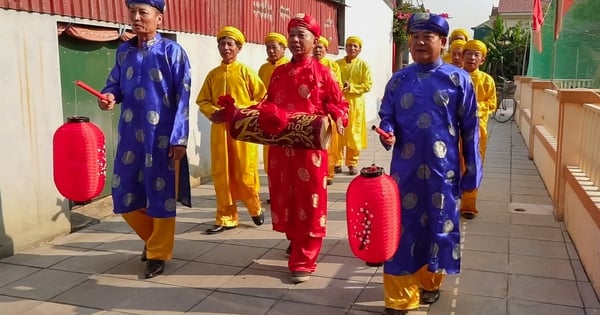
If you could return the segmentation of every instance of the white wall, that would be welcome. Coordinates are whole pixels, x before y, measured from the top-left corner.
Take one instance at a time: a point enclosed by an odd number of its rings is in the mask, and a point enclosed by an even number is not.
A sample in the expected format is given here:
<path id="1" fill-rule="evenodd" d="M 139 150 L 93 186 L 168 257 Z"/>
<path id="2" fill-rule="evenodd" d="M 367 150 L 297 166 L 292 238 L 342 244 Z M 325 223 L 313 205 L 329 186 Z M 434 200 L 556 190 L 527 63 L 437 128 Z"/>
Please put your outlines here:
<path id="1" fill-rule="evenodd" d="M 18 250 L 54 236 L 68 233 L 70 229 L 68 205 L 58 193 L 54 185 L 53 178 L 52 140 L 53 132 L 63 123 L 58 50 L 57 45 L 56 18 L 49 15 L 42 15 L 6 10 L 1 10 L 0 28 L 5 30 L 0 36 L 4 46 L 1 53 L 0 64 L 2 71 L 0 78 L 0 95 L 2 95 L 2 115 L 0 115 L 0 146 L 2 150 L 0 157 L 0 247 L 0 256 L 10 253 L 11 248 Z M 26 27 L 15 27 L 15 25 L 26 25 Z"/>
<path id="2" fill-rule="evenodd" d="M 347 0 L 346 17 L 345 21 L 346 29 L 346 37 L 354 35 L 359 36 L 363 42 L 363 47 L 360 57 L 366 61 L 371 69 L 374 84 L 372 90 L 366 95 L 367 109 L 367 121 L 378 118 L 377 114 L 386 83 L 391 76 L 392 72 L 393 45 L 392 40 L 392 11 L 383 1 L 365 0 Z"/>

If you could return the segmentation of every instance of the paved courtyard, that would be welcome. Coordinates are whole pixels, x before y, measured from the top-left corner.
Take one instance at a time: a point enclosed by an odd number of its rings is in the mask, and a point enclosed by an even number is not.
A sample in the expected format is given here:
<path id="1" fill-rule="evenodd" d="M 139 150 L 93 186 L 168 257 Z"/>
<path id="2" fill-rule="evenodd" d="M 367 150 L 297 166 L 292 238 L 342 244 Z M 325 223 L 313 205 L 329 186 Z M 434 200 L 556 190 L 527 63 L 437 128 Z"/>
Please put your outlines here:
<path id="1" fill-rule="evenodd" d="M 284 314 L 288 315 L 325 314 L 381 314 L 383 310 L 382 268 L 369 267 L 353 256 L 347 244 L 345 214 L 345 192 L 352 177 L 344 174 L 336 177 L 329 191 L 329 219 L 328 232 L 316 272 L 309 282 L 297 284 L 291 282 L 284 253 L 287 243 L 283 234 L 272 231 L 268 210 L 264 226 L 256 227 L 242 206 L 240 227 L 217 235 L 206 235 L 203 231 L 214 223 L 215 197 L 211 182 L 194 188 L 193 209 L 181 209 L 178 215 L 174 259 L 168 263 L 164 274 L 150 280 L 143 279 L 144 264 L 139 259 L 143 244 L 120 217 L 109 214 L 110 204 L 105 200 L 97 203 L 105 215 L 76 213 L 96 223 L 37 247 L 0 260 L 0 314 Z M 424 306 L 410 315 L 583 315 L 600 314 L 600 304 L 582 267 L 576 251 L 562 223 L 554 221 L 551 201 L 534 165 L 527 157 L 525 144 L 513 123 L 501 124 L 491 121 L 490 127 L 491 136 L 484 168 L 485 172 L 479 200 L 480 215 L 475 220 L 462 223 L 463 254 L 463 270 L 460 275 L 448 276 L 439 301 L 430 307 Z M 381 148 L 374 134 L 369 136 L 370 148 L 361 155 L 361 166 L 367 166 L 374 162 L 388 168 L 391 154 Z M 267 197 L 266 185 L 262 185 L 263 197 Z"/>

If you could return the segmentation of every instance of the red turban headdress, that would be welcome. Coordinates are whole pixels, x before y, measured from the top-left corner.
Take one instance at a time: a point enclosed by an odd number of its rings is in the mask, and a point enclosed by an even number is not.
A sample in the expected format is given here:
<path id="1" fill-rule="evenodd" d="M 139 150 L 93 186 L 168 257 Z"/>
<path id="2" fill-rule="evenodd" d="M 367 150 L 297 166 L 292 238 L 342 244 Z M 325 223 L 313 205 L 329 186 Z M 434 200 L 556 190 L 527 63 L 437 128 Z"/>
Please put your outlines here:
<path id="1" fill-rule="evenodd" d="M 288 33 L 292 28 L 299 27 L 303 27 L 307 29 L 317 38 L 321 36 L 321 29 L 319 23 L 315 19 L 308 15 L 303 13 L 299 13 L 293 18 L 289 21 L 287 29 Z"/>

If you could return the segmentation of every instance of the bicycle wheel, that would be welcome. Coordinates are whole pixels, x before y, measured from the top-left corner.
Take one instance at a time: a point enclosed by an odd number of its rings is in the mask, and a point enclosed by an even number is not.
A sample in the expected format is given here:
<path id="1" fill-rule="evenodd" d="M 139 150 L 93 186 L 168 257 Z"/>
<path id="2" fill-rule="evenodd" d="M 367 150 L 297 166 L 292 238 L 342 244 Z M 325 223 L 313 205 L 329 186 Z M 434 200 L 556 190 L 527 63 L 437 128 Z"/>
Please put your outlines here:
<path id="1" fill-rule="evenodd" d="M 512 98 L 504 98 L 499 102 L 499 106 L 495 112 L 494 117 L 495 120 L 501 123 L 507 122 L 512 119 L 515 113 L 516 105 L 516 101 L 515 99 L 511 97 Z"/>

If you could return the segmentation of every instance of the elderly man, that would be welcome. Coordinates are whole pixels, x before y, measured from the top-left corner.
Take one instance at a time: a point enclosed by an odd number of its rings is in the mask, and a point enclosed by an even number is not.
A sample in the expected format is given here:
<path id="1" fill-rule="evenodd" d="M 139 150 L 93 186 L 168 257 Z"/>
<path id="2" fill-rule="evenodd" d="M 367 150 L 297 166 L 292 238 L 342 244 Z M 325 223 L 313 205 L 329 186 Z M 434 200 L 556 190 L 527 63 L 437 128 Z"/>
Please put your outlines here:
<path id="1" fill-rule="evenodd" d="M 467 73 L 451 65 L 442 62 L 440 54 L 448 33 L 448 22 L 436 14 L 418 13 L 411 16 L 408 22 L 410 50 L 414 63 L 396 72 L 386 86 L 379 115 L 381 119 L 380 126 L 388 135 L 380 139 L 387 149 L 393 148 L 390 173 L 398 182 L 402 200 L 401 209 L 403 233 L 397 250 L 392 259 L 384 263 L 384 274 L 383 283 L 385 298 L 385 314 L 406 314 L 423 303 L 434 303 L 439 297 L 439 290 L 446 274 L 456 274 L 460 272 L 460 219 L 457 203 L 461 191 L 471 191 L 479 186 L 481 179 L 481 159 L 478 148 L 479 141 L 477 107 L 473 85 Z M 467 166 L 465 173 L 461 174 L 459 147 L 459 137 L 463 139 L 462 155 Z"/>
<path id="2" fill-rule="evenodd" d="M 237 61 L 237 56 L 245 42 L 245 37 L 239 29 L 231 26 L 225 26 L 217 34 L 218 49 L 222 59 L 221 64 L 208 73 L 196 100 L 201 112 L 211 121 L 211 173 L 217 199 L 216 222 L 214 226 L 206 230 L 206 234 L 217 234 L 238 226 L 239 220 L 236 202 L 240 200 L 244 203 L 255 225 L 262 225 L 264 221 L 264 214 L 262 210 L 259 195 L 260 185 L 258 171 L 258 144 L 234 140 L 229 133 L 218 101 L 219 97 L 228 94 L 235 99 L 236 106 L 243 108 L 254 105 L 264 97 L 266 90 L 263 83 L 255 72 L 249 67 Z"/>
<path id="3" fill-rule="evenodd" d="M 479 118 L 479 135 L 480 141 L 479 150 L 483 161 L 485 157 L 488 136 L 487 125 L 489 116 L 493 113 L 497 106 L 496 88 L 494 79 L 488 74 L 478 69 L 484 63 L 487 52 L 486 44 L 478 40 L 470 40 L 464 44 L 462 55 L 463 59 L 463 69 L 467 71 L 470 75 L 475 88 L 478 110 L 477 115 Z M 469 220 L 473 219 L 478 213 L 476 203 L 478 192 L 477 189 L 470 192 L 463 192 L 461 199 L 462 201 L 460 210 L 463 217 Z"/>
<path id="4" fill-rule="evenodd" d="M 102 110 L 112 110 L 116 103 L 121 103 L 121 113 L 118 126 L 119 138 L 114 165 L 114 174 L 112 180 L 112 192 L 114 212 L 120 214 L 145 243 L 141 261 L 146 261 L 145 278 L 151 278 L 163 273 L 165 261 L 172 258 L 177 200 L 191 207 L 189 176 L 186 150 L 189 128 L 188 122 L 190 89 L 190 64 L 184 49 L 173 41 L 162 37 L 156 30 L 162 24 L 165 5 L 164 0 L 126 0 L 129 11 L 129 17 L 135 37 L 119 46 L 116 53 L 116 62 L 109 75 L 106 86 L 102 91 L 104 98 L 98 101 Z"/>
<path id="5" fill-rule="evenodd" d="M 323 239 L 326 233 L 327 195 L 326 177 L 328 164 L 326 150 L 297 149 L 272 145 L 269 154 L 269 189 L 271 197 L 271 206 L 273 229 L 285 233 L 290 242 L 291 247 L 288 264 L 292 277 L 292 281 L 296 283 L 309 280 L 311 273 L 315 271 Z M 338 132 L 342 133 L 347 121 L 347 104 L 344 100 L 338 84 L 332 76 L 331 71 L 312 56 L 313 48 L 317 45 L 320 34 L 320 26 L 311 16 L 300 14 L 290 20 L 288 27 L 288 48 L 293 56 L 291 61 L 276 68 L 271 79 L 265 103 L 273 104 L 289 114 L 302 113 L 329 115 L 337 122 Z"/>
<path id="6" fill-rule="evenodd" d="M 287 45 L 287 40 L 285 36 L 276 32 L 269 32 L 266 36 L 264 41 L 267 55 L 267 62 L 262 65 L 259 69 L 258 74 L 267 89 L 268 88 L 272 74 L 276 67 L 288 62 L 290 60 L 285 56 L 285 52 Z M 268 145 L 263 145 L 263 159 L 265 173 L 268 169 Z M 271 199 L 267 199 L 268 204 Z"/>
<path id="7" fill-rule="evenodd" d="M 331 69 L 333 77 L 337 81 L 341 89 L 343 86 L 339 65 L 333 60 L 326 57 L 327 49 L 329 45 L 329 41 L 324 37 L 320 35 L 318 42 L 313 51 L 313 56 L 324 65 Z M 335 173 L 336 162 L 342 158 L 339 155 L 340 152 L 339 147 L 340 138 L 335 131 L 332 135 L 328 149 L 328 165 L 327 184 L 332 186 Z M 332 122 L 334 127 L 336 123 Z"/>
<path id="8" fill-rule="evenodd" d="M 456 29 L 454 30 L 453 30 L 449 37 L 448 44 L 450 46 L 448 50 L 442 55 L 442 59 L 444 62 L 453 64 L 453 58 L 451 46 L 456 40 L 461 40 L 465 42 L 469 41 L 469 37 L 467 31 L 463 29 Z"/>
<path id="9" fill-rule="evenodd" d="M 373 83 L 369 66 L 365 61 L 358 57 L 362 50 L 363 42 L 358 36 L 351 36 L 346 39 L 345 48 L 346 56 L 336 61 L 340 67 L 344 96 L 348 101 L 350 105 L 349 112 L 349 120 L 348 127 L 340 142 L 338 156 L 340 160 L 336 161 L 335 173 L 341 173 L 343 162 L 347 166 L 350 175 L 355 175 L 359 173 L 357 167 L 361 149 L 362 150 L 367 148 L 367 131 L 365 107 L 365 94 L 370 91 Z"/>

